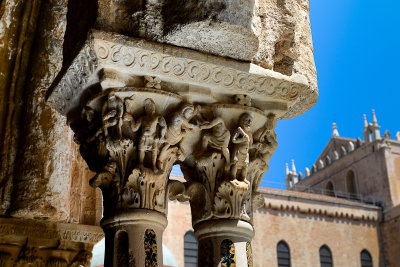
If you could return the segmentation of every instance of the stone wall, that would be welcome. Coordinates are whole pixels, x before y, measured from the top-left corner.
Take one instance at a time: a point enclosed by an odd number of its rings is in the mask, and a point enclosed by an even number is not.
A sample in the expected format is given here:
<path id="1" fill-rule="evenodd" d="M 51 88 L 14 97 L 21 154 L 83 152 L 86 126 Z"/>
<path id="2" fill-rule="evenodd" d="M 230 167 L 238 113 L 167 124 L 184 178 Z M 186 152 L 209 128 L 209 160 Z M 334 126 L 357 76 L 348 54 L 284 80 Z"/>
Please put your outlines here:
<path id="1" fill-rule="evenodd" d="M 276 246 L 279 241 L 283 240 L 289 245 L 291 254 L 291 266 L 297 267 L 308 266 L 319 266 L 319 249 L 322 245 L 326 245 L 332 250 L 334 266 L 360 267 L 360 252 L 366 248 L 372 255 L 374 266 L 383 266 L 383 259 L 380 255 L 379 238 L 379 227 L 380 213 L 379 208 L 350 201 L 319 195 L 281 190 L 261 188 L 266 203 L 264 207 L 255 212 L 254 217 L 255 236 L 252 243 L 254 266 L 277 266 Z M 164 243 L 174 254 L 179 267 L 183 266 L 183 252 L 184 234 L 191 229 L 190 207 L 187 203 L 169 202 L 169 211 L 168 216 L 169 224 L 164 234 Z"/>
<path id="2" fill-rule="evenodd" d="M 389 141 L 390 149 L 386 149 L 385 158 L 387 159 L 386 164 L 387 173 L 390 186 L 390 193 L 391 197 L 392 205 L 395 206 L 400 204 L 400 142 L 396 141 Z"/>
<path id="3" fill-rule="evenodd" d="M 175 201 L 170 201 L 168 204 L 168 225 L 163 235 L 163 242 L 173 254 L 177 263 L 179 267 L 184 265 L 184 253 L 183 255 L 184 247 L 184 235 L 189 231 L 193 231 L 191 220 L 191 213 L 190 206 L 188 202 L 182 203 Z"/>
<path id="4" fill-rule="evenodd" d="M 388 146 L 383 146 L 381 141 L 378 140 L 363 146 L 348 154 L 321 170 L 302 180 L 298 185 L 294 187 L 297 190 L 302 191 L 309 187 L 319 189 L 326 189 L 327 182 L 332 182 L 335 191 L 348 192 L 349 190 L 346 183 L 347 172 L 351 171 L 354 173 L 356 184 L 356 193 L 361 195 L 370 201 L 380 201 L 385 208 L 389 208 L 393 206 L 392 198 L 394 195 L 390 191 L 396 189 L 390 183 L 395 183 L 396 179 L 394 173 L 398 171 L 394 166 L 395 158 L 391 158 Z M 386 163 L 391 168 L 392 178 L 389 183 L 388 172 Z"/>
<path id="5" fill-rule="evenodd" d="M 1 116 L 0 125 L 2 129 L 0 146 L 1 158 L 0 181 L 1 213 L 21 218 L 45 219 L 51 221 L 75 222 L 91 224 L 98 223 L 99 216 L 93 207 L 101 200 L 101 196 L 88 186 L 88 180 L 94 175 L 88 171 L 86 163 L 82 160 L 70 129 L 65 118 L 46 105 L 46 91 L 62 67 L 65 44 L 64 39 L 66 32 L 68 9 L 73 7 L 72 1 L 61 0 L 43 1 L 16 1 L 9 0 L 0 2 L 0 71 L 0 110 Z"/>
<path id="6" fill-rule="evenodd" d="M 400 207 L 399 205 L 384 213 L 384 217 L 385 221 L 382 224 L 382 232 L 384 248 L 385 258 L 387 266 L 397 266 L 400 261 L 400 252 L 399 254 L 400 248 Z"/>

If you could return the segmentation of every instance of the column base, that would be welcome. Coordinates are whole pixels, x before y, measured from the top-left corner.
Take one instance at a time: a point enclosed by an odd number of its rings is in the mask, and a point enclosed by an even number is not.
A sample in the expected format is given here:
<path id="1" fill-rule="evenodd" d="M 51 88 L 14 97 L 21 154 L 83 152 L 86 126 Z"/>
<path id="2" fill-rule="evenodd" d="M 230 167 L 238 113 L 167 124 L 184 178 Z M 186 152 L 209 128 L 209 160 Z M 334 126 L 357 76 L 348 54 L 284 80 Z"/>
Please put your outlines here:
<path id="1" fill-rule="evenodd" d="M 90 266 L 93 246 L 104 237 L 103 231 L 100 227 L 85 225 L 51 222 L 28 219 L 0 218 L 0 266 L 46 266 L 51 267 L 84 266 Z"/>
<path id="2" fill-rule="evenodd" d="M 105 267 L 130 266 L 163 267 L 162 256 L 162 238 L 163 232 L 167 225 L 167 217 L 162 213 L 151 210 L 141 209 L 124 211 L 110 218 L 105 218 L 101 221 L 101 225 L 105 233 Z"/>
<path id="3" fill-rule="evenodd" d="M 254 228 L 250 223 L 240 220 L 219 219 L 202 222 L 194 226 L 194 233 L 197 238 L 199 243 L 198 256 L 198 266 L 206 266 L 215 267 L 219 266 L 223 267 L 238 266 L 252 266 L 251 241 L 254 235 Z"/>

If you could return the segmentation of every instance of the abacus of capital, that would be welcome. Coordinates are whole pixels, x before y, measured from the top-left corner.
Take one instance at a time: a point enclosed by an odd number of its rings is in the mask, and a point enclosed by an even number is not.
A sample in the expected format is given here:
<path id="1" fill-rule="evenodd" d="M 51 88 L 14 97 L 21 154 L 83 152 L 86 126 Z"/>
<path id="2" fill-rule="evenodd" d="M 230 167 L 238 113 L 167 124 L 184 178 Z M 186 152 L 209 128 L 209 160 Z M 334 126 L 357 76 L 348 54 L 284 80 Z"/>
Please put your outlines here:
<path id="1" fill-rule="evenodd" d="M 94 174 L 87 181 L 92 187 L 101 189 L 103 200 L 103 217 L 100 223 L 105 235 L 105 267 L 152 266 L 162 267 L 162 234 L 167 225 L 167 200 L 190 201 L 193 229 L 199 243 L 198 266 L 252 266 L 251 241 L 255 233 L 252 223 L 253 212 L 264 205 L 264 199 L 256 192 L 278 145 L 275 130 L 278 120 L 291 118 L 305 112 L 315 104 L 318 96 L 308 15 L 309 7 L 308 1 L 304 0 L 301 5 L 289 0 L 272 4 L 259 1 L 232 1 L 188 0 L 183 4 L 178 1 L 153 1 L 90 0 L 77 4 L 72 1 L 49 2 L 43 7 L 57 15 L 68 5 L 68 15 L 62 23 L 53 25 L 48 38 L 56 34 L 62 34 L 50 45 L 59 46 L 57 52 L 70 50 L 71 40 L 61 38 L 75 38 L 74 26 L 82 30 L 72 18 L 84 10 L 86 5 L 97 8 L 95 23 L 89 24 L 89 18 L 80 17 L 90 28 L 78 48 L 63 59 L 63 67 L 56 78 L 47 78 L 57 74 L 49 66 L 45 76 L 53 85 L 42 91 L 42 83 L 33 89 L 41 93 L 32 95 L 32 106 L 38 103 L 44 108 L 49 108 L 55 129 L 64 118 L 72 131 L 81 156 Z M 24 205 L 25 196 L 11 201 L 13 186 L 17 189 L 23 187 L 29 176 L 23 172 L 16 187 L 9 180 L 0 185 L 3 194 L 1 215 L 8 217 L 0 219 L 0 266 L 88 266 L 93 245 L 102 238 L 101 229 L 94 226 L 66 223 L 70 219 L 61 216 L 64 206 L 51 199 L 49 206 L 57 210 L 49 215 L 47 206 L 35 213 Z M 170 180 L 169 175 L 174 165 L 180 165 L 185 181 Z M 41 112 L 41 108 L 34 107 L 29 112 Z M 265 25 L 265 17 L 270 19 L 271 25 Z M 32 219 L 15 219 L 26 215 Z M 63 47 L 58 40 L 64 40 L 67 44 Z M 58 191 L 51 186 L 46 185 L 48 190 Z M 28 139 L 27 150 L 33 147 Z"/>

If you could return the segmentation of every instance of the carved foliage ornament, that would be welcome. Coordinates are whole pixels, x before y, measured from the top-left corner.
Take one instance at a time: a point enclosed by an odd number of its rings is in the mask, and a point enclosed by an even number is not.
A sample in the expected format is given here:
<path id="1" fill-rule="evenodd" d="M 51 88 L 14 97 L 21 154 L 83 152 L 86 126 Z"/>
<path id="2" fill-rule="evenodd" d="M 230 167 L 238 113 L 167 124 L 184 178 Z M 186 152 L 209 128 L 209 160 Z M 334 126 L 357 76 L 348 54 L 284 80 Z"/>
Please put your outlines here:
<path id="1" fill-rule="evenodd" d="M 179 163 L 186 171 L 188 183 L 171 182 L 169 198 L 185 201 L 189 199 L 192 205 L 194 222 L 211 217 L 222 218 L 240 218 L 246 220 L 251 220 L 253 197 L 252 192 L 257 189 L 264 173 L 268 168 L 269 160 L 277 145 L 274 130 L 276 123 L 275 115 L 271 114 L 266 117 L 263 112 L 247 105 L 248 101 L 240 104 L 217 104 L 213 106 L 203 106 L 186 103 L 178 96 L 158 89 L 146 88 L 120 88 L 106 91 L 92 98 L 82 110 L 81 120 L 70 125 L 76 131 L 76 139 L 81 145 L 81 153 L 88 163 L 91 169 L 98 173 L 90 181 L 91 186 L 98 187 L 103 191 L 105 216 L 112 216 L 115 211 L 123 209 L 143 208 L 166 212 L 166 203 L 168 176 L 173 165 Z"/>
<path id="2" fill-rule="evenodd" d="M 194 115 L 195 109 L 194 105 L 182 103 L 179 96 L 156 90 L 143 88 L 139 91 L 117 89 L 102 93 L 91 100 L 82 110 L 82 119 L 71 126 L 76 129 L 76 139 L 81 145 L 81 152 L 91 168 L 98 173 L 90 180 L 90 184 L 95 187 L 100 187 L 103 193 L 105 216 L 109 216 L 118 209 L 145 208 L 165 212 L 166 208 L 166 190 L 169 172 L 176 161 L 183 161 L 186 156 L 181 143 L 192 129 L 201 129 L 190 121 Z M 167 114 L 166 118 L 158 112 L 163 108 L 163 114 Z M 165 102 L 167 98 L 171 106 L 165 106 Z"/>
<path id="3" fill-rule="evenodd" d="M 186 177 L 190 177 L 191 182 L 186 185 L 186 192 L 174 182 L 170 187 L 170 197 L 172 191 L 178 200 L 187 198 L 191 200 L 193 224 L 211 218 L 233 218 L 251 221 L 252 212 L 263 205 L 264 200 L 259 194 L 255 193 L 265 172 L 267 171 L 270 158 L 277 147 L 276 135 L 274 131 L 276 124 L 275 115 L 271 114 L 267 116 L 265 125 L 254 131 L 253 115 L 245 111 L 239 118 L 238 123 L 231 126 L 231 131 L 227 129 L 223 120 L 218 118 L 202 128 L 212 127 L 210 131 L 202 131 L 202 150 L 193 154 L 194 160 L 184 162 L 181 166 L 186 166 L 183 170 Z M 203 191 L 200 187 L 193 184 L 194 180 L 204 187 L 205 196 L 199 198 Z M 204 202 L 211 204 L 205 207 Z M 198 194 L 194 198 L 193 194 Z"/>
<path id="4" fill-rule="evenodd" d="M 9 267 L 52 267 L 74 267 L 89 266 L 93 254 L 89 251 L 81 251 L 77 253 L 75 257 L 67 261 L 66 259 L 70 257 L 71 253 L 75 253 L 71 250 L 54 250 L 47 248 L 42 249 L 35 247 L 31 247 L 25 246 L 20 249 L 19 254 L 13 256 L 6 252 L 0 252 L 0 266 Z M 50 252 L 53 252 L 56 251 L 56 254 L 60 254 L 61 257 L 53 257 Z M 15 245 L 12 245 L 12 250 L 15 251 Z M 62 256 L 64 254 L 65 257 Z"/>

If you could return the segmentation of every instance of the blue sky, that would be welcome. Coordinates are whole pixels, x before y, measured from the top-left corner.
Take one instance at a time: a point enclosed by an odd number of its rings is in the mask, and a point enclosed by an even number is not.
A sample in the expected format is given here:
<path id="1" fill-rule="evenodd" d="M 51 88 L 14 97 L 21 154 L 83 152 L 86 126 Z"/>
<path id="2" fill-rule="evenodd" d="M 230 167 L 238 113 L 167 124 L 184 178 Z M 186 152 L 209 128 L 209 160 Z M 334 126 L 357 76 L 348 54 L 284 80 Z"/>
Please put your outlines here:
<path id="1" fill-rule="evenodd" d="M 331 137 L 332 122 L 336 122 L 341 136 L 362 138 L 363 124 L 362 114 L 367 114 L 367 118 L 371 122 L 371 110 L 375 109 L 382 132 L 388 129 L 394 138 L 396 131 L 400 131 L 400 89 L 399 82 L 400 76 L 398 67 L 400 60 L 400 0 L 375 1 L 369 0 L 310 0 L 311 14 L 310 14 L 315 56 L 318 75 L 319 95 L 318 103 L 306 113 L 293 119 L 278 122 L 276 130 L 279 144 L 278 149 L 272 157 L 269 170 L 264 177 L 261 186 L 280 187 L 284 186 L 285 170 L 285 163 L 294 159 L 298 171 L 304 172 L 305 167 L 311 167 Z"/>
<path id="2" fill-rule="evenodd" d="M 263 178 L 262 186 L 279 187 L 284 183 L 285 169 L 285 163 L 295 160 L 297 170 L 304 172 L 305 167 L 311 167 L 331 137 L 332 122 L 336 122 L 341 136 L 352 137 L 362 137 L 364 113 L 371 122 L 371 110 L 375 108 L 382 135 L 387 128 L 391 133 L 393 138 L 400 129 L 400 87 L 398 81 L 400 77 L 398 65 L 400 61 L 400 1 L 396 0 L 375 1 L 369 0 L 310 0 L 311 10 L 310 14 L 316 64 L 318 76 L 319 96 L 317 104 L 306 113 L 296 118 L 285 121 L 279 121 L 276 129 L 279 145 L 270 162 L 270 169 Z"/>

